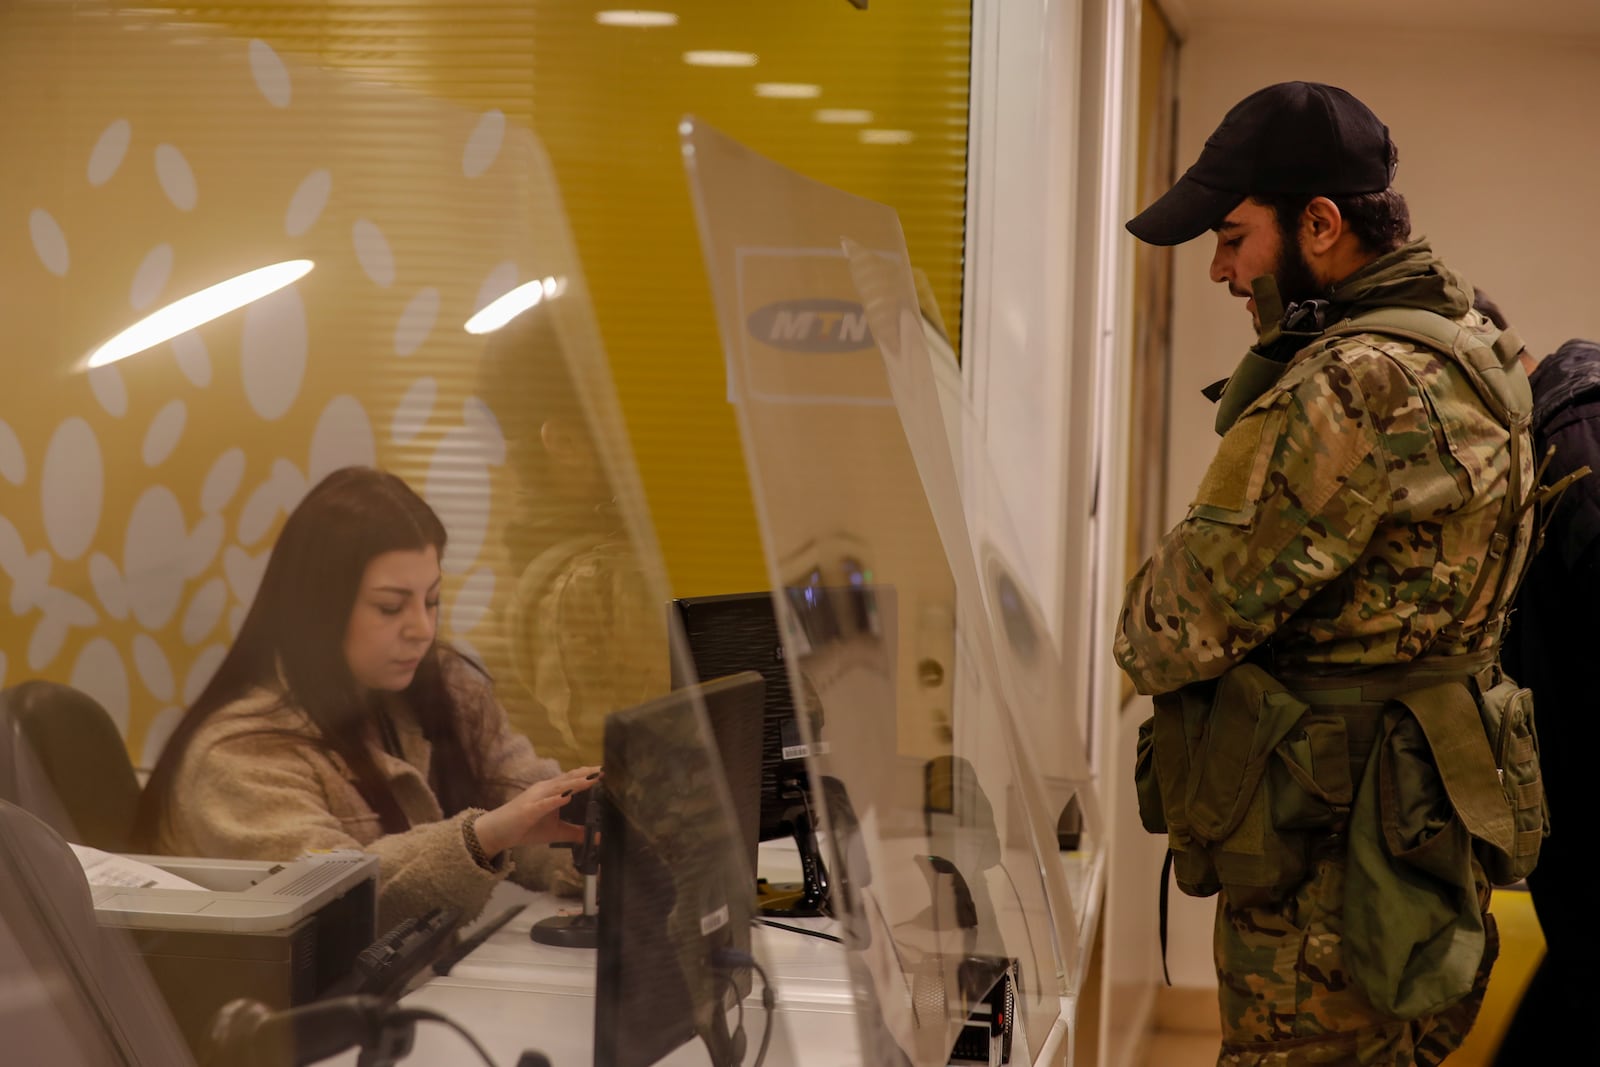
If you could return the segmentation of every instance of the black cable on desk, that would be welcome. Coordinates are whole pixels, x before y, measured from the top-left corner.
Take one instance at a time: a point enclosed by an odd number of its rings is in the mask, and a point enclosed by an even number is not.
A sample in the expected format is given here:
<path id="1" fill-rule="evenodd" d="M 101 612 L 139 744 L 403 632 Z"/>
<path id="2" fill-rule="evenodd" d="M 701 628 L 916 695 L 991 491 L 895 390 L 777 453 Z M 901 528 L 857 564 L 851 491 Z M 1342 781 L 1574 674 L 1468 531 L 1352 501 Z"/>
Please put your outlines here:
<path id="1" fill-rule="evenodd" d="M 762 1004 L 766 1019 L 761 1040 L 753 1067 L 761 1067 L 768 1049 L 773 1027 L 776 1002 L 775 991 L 766 972 L 751 954 L 736 950 L 724 949 L 713 954 L 713 963 L 720 968 L 730 971 L 737 967 L 748 966 L 760 976 L 762 983 Z M 742 1000 L 739 1007 L 742 1015 Z"/>
<path id="2" fill-rule="evenodd" d="M 761 1067 L 767 1051 L 773 1028 L 776 999 L 772 985 L 764 969 L 752 957 L 750 963 L 760 976 L 763 984 L 762 1002 L 766 1018 L 761 1041 L 753 1067 Z"/>
<path id="3" fill-rule="evenodd" d="M 793 932 L 837 943 L 844 943 L 841 937 L 821 931 L 806 928 L 778 922 L 762 918 L 758 918 L 752 921 L 757 924 Z"/>
<path id="4" fill-rule="evenodd" d="M 478 947 L 525 908 L 526 904 L 520 904 L 506 909 L 501 914 L 458 942 L 450 951 L 434 962 L 432 968 L 435 974 L 441 976 L 447 975 L 454 966 Z"/>

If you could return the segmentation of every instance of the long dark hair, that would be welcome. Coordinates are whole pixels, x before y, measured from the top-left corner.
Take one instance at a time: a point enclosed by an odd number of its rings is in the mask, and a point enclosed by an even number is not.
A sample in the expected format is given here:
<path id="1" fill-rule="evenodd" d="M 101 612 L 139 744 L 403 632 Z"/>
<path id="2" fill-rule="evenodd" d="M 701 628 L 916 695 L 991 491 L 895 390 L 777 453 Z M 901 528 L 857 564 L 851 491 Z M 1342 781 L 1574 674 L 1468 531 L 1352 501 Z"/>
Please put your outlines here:
<path id="1" fill-rule="evenodd" d="M 278 706 L 298 709 L 308 718 L 317 737 L 265 727 L 259 732 L 320 746 L 340 756 L 354 775 L 356 788 L 379 816 L 385 834 L 405 831 L 410 825 L 368 748 L 369 727 L 379 696 L 365 691 L 352 675 L 343 653 L 345 632 L 368 562 L 389 551 L 434 549 L 443 556 L 447 533 L 437 515 L 403 480 L 390 473 L 366 467 L 347 467 L 330 473 L 311 490 L 289 516 L 271 552 L 257 594 L 226 657 L 170 737 L 143 792 L 135 832 L 137 846 L 151 850 L 171 797 L 175 774 L 194 736 L 214 712 L 260 688 L 282 694 Z M 464 737 L 455 702 L 445 682 L 442 657 L 455 655 L 435 642 L 421 662 L 410 685 L 398 696 L 410 706 L 431 746 L 431 783 L 446 815 L 483 802 L 486 790 L 481 769 L 479 737 Z"/>

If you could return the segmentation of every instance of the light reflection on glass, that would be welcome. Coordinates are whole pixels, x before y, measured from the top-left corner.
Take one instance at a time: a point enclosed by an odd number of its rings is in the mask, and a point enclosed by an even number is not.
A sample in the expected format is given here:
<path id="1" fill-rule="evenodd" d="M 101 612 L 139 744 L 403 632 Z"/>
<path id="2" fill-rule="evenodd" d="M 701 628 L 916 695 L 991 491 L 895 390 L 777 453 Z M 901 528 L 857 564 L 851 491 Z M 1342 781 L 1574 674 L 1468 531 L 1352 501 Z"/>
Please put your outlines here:
<path id="1" fill-rule="evenodd" d="M 118 333 L 89 355 L 84 369 L 92 369 L 114 363 L 186 333 L 210 321 L 271 294 L 303 277 L 313 269 L 314 261 L 301 259 L 281 262 L 247 272 L 193 293 L 161 308 Z"/>

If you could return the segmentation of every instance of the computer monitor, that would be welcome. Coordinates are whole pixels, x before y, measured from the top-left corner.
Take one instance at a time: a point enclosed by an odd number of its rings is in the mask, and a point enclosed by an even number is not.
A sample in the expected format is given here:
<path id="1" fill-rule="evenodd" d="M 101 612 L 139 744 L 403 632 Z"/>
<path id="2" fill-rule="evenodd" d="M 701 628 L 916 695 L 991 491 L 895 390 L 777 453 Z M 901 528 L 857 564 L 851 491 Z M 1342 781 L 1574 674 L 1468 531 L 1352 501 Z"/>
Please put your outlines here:
<path id="1" fill-rule="evenodd" d="M 754 731 L 746 727 L 747 741 L 739 741 L 735 714 L 709 714 L 713 705 L 723 713 L 743 706 L 748 724 L 765 685 L 758 675 L 745 674 L 690 687 L 607 717 L 604 734 L 600 845 L 597 981 L 594 1041 L 594 1067 L 647 1067 L 698 1036 L 705 1043 L 713 1067 L 736 1067 L 743 1060 L 744 1035 L 728 1028 L 727 1015 L 751 990 L 749 967 L 733 966 L 721 953 L 749 954 L 754 906 L 746 857 L 753 849 L 749 830 L 730 824 L 718 788 L 719 764 L 743 764 L 746 787 L 755 781 Z M 713 752 L 698 728 L 695 699 L 705 694 L 709 717 L 725 726 Z M 736 791 L 739 771 L 727 775 Z"/>
<path id="2" fill-rule="evenodd" d="M 758 879 L 758 896 L 763 914 L 779 916 L 812 916 L 828 914 L 827 874 L 817 844 L 810 800 L 806 737 L 797 718 L 780 628 L 770 591 L 675 599 L 671 605 L 685 638 L 695 678 L 715 678 L 742 671 L 757 671 L 765 680 L 759 801 L 757 816 L 759 841 L 794 838 L 805 878 L 801 885 L 773 884 Z M 804 702 L 811 717 L 810 738 L 820 738 L 822 727 L 821 706 L 813 699 Z M 675 687 L 691 683 L 675 660 L 671 671 Z M 790 597 L 804 597 L 804 590 L 794 590 Z"/>

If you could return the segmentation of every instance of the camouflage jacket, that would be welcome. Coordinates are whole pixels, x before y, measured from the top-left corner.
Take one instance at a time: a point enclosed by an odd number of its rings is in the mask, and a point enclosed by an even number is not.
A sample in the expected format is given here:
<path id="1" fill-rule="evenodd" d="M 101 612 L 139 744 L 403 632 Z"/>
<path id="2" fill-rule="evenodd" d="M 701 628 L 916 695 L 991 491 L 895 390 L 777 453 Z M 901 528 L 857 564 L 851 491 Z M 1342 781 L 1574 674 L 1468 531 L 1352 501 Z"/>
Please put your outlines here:
<path id="1" fill-rule="evenodd" d="M 1466 651 L 1490 619 L 1488 597 L 1474 602 L 1458 647 L 1440 647 L 1440 629 L 1467 610 L 1471 591 L 1484 566 L 1521 568 L 1531 537 L 1517 537 L 1512 552 L 1487 565 L 1489 546 L 1509 483 L 1508 434 L 1479 398 L 1463 370 L 1426 345 L 1363 333 L 1303 348 L 1289 361 L 1281 377 L 1245 408 L 1222 440 L 1183 520 L 1165 536 L 1128 586 L 1115 645 L 1116 658 L 1143 693 L 1162 693 L 1218 676 L 1264 645 L 1278 670 L 1313 672 L 1410 661 L 1420 656 Z M 1330 293 L 1334 319 L 1393 306 L 1422 307 L 1480 331 L 1493 329 L 1471 306 L 1472 288 L 1435 258 L 1425 242 L 1415 242 L 1368 265 Z M 1522 484 L 1532 486 L 1532 448 L 1526 450 Z"/>

